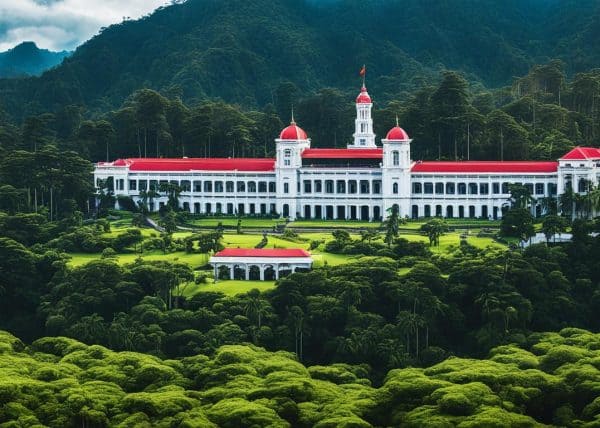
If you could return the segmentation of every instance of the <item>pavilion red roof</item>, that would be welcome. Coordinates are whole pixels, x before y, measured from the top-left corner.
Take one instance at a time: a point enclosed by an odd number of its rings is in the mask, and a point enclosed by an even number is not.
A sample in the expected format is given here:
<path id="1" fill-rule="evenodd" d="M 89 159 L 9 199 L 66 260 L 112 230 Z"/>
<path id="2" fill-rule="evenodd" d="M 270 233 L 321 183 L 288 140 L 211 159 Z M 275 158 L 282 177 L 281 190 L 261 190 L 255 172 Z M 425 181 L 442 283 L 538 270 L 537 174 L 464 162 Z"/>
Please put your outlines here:
<path id="1" fill-rule="evenodd" d="M 215 254 L 216 257 L 256 257 L 283 258 L 310 257 L 310 253 L 302 249 L 293 249 L 289 248 L 285 249 L 256 249 L 234 248 L 227 248 Z"/>
<path id="2" fill-rule="evenodd" d="M 559 159 L 566 160 L 581 160 L 596 159 L 600 159 L 600 149 L 593 147 L 581 147 L 578 146 Z"/>
<path id="3" fill-rule="evenodd" d="M 324 148 L 322 149 L 305 149 L 302 153 L 302 158 L 317 159 L 383 159 L 383 148 L 357 149 L 328 149 Z"/>
<path id="4" fill-rule="evenodd" d="M 129 167 L 129 171 L 188 171 L 197 170 L 220 171 L 250 171 L 263 172 L 274 171 L 275 159 L 269 158 L 130 158 L 126 159 L 120 159 L 112 163 L 100 163 L 99 166 L 118 166 Z"/>
<path id="5" fill-rule="evenodd" d="M 424 162 L 416 162 L 412 167 L 411 172 L 416 173 L 553 173 L 557 172 L 558 162 L 534 161 L 463 161 L 465 162 L 428 161 Z"/>

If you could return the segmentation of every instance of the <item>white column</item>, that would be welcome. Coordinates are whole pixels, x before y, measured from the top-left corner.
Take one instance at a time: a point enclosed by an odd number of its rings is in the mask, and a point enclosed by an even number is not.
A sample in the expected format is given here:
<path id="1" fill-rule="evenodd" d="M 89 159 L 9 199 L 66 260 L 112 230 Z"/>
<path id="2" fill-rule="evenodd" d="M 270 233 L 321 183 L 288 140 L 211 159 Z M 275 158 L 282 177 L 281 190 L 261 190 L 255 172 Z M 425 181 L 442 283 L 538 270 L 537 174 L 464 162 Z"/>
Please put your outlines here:
<path id="1" fill-rule="evenodd" d="M 263 265 L 259 266 L 260 272 L 260 280 L 263 281 L 265 280 L 264 275 L 265 271 L 265 267 L 266 266 Z"/>
<path id="2" fill-rule="evenodd" d="M 275 280 L 278 280 L 279 278 L 279 265 L 280 264 L 276 263 L 274 265 L 275 276 Z"/>
<path id="3" fill-rule="evenodd" d="M 230 270 L 230 279 L 233 280 L 234 278 L 234 272 L 235 272 L 234 268 L 234 264 L 230 264 L 229 268 Z"/>
<path id="4" fill-rule="evenodd" d="M 245 280 L 249 280 L 250 279 L 249 276 L 249 267 L 247 263 L 245 266 Z"/>

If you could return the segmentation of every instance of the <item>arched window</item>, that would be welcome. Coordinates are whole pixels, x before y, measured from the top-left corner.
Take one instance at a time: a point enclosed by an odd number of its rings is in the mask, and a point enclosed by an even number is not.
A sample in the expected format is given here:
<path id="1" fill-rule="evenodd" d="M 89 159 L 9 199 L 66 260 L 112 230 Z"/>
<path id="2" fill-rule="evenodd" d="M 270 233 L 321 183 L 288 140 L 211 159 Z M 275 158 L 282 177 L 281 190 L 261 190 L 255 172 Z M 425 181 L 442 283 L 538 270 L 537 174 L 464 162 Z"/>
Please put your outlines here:
<path id="1" fill-rule="evenodd" d="M 398 194 L 398 183 L 393 183 L 393 192 L 394 194 Z"/>
<path id="2" fill-rule="evenodd" d="M 285 149 L 284 152 L 284 157 L 288 158 L 291 157 L 291 149 Z"/>
<path id="3" fill-rule="evenodd" d="M 399 164 L 399 152 L 397 151 L 393 151 L 392 154 L 393 160 L 393 164 L 394 166 L 398 166 Z"/>

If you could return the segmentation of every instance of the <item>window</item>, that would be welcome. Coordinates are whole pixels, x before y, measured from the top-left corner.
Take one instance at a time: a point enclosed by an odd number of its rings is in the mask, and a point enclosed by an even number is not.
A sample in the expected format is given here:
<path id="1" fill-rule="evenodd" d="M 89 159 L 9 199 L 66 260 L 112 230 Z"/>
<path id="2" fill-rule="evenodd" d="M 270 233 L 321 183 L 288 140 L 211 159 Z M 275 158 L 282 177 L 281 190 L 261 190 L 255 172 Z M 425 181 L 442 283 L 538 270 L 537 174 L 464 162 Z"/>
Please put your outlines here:
<path id="1" fill-rule="evenodd" d="M 393 183 L 392 191 L 394 194 L 398 194 L 398 183 Z"/>
<path id="2" fill-rule="evenodd" d="M 446 183 L 446 194 L 450 194 L 451 195 L 455 194 L 455 183 L 453 183 L 449 182 L 451 183 Z"/>
<path id="3" fill-rule="evenodd" d="M 248 192 L 251 193 L 256 193 L 257 188 L 256 186 L 256 182 L 253 181 L 249 181 L 248 184 Z"/>
<path id="4" fill-rule="evenodd" d="M 238 181 L 237 184 L 237 191 L 238 193 L 245 192 L 245 182 L 243 181 Z"/>
<path id="5" fill-rule="evenodd" d="M 214 187 L 214 191 L 218 193 L 222 193 L 223 191 L 223 182 L 221 181 L 216 181 Z"/>
<path id="6" fill-rule="evenodd" d="M 229 193 L 233 193 L 234 191 L 234 182 L 232 181 L 227 181 L 226 184 L 226 192 Z"/>
<path id="7" fill-rule="evenodd" d="M 479 193 L 485 195 L 489 194 L 489 184 L 487 183 L 480 183 L 479 188 Z"/>
<path id="8" fill-rule="evenodd" d="M 554 183 L 549 183 L 548 186 L 548 191 L 549 195 L 556 195 L 557 193 L 557 185 Z"/>
<path id="9" fill-rule="evenodd" d="M 360 183 L 360 193 L 363 194 L 369 194 L 370 192 L 370 185 L 369 181 L 365 180 L 361 180 Z"/>
<path id="10" fill-rule="evenodd" d="M 425 183 L 424 184 L 424 193 L 427 194 L 433 194 L 433 183 L 429 182 Z"/>
<path id="11" fill-rule="evenodd" d="M 321 193 L 322 191 L 322 181 L 320 180 L 315 180 L 314 185 L 314 189 L 315 193 Z"/>
<path id="12" fill-rule="evenodd" d="M 330 193 L 328 194 L 334 193 L 334 185 L 333 180 L 326 180 L 325 183 L 325 193 Z"/>
<path id="13" fill-rule="evenodd" d="M 470 183 L 468 184 L 469 194 L 478 194 L 478 187 L 476 183 Z"/>
<path id="14" fill-rule="evenodd" d="M 336 185 L 336 193 L 345 194 L 346 192 L 346 182 L 343 180 L 337 180 Z"/>
<path id="15" fill-rule="evenodd" d="M 287 193 L 285 194 L 289 193 L 289 183 L 284 183 L 284 193 Z"/>
<path id="16" fill-rule="evenodd" d="M 129 190 L 137 190 L 137 181 L 135 180 L 129 180 Z"/>
<path id="17" fill-rule="evenodd" d="M 544 193 L 544 184 L 542 183 L 536 183 L 535 186 L 535 194 L 538 195 L 543 195 Z"/>
<path id="18" fill-rule="evenodd" d="M 304 193 L 311 193 L 312 189 L 312 184 L 310 180 L 304 180 L 303 185 L 304 183 Z"/>
<path id="19" fill-rule="evenodd" d="M 139 186 L 138 186 L 140 191 L 144 191 L 147 190 L 147 180 L 139 180 Z"/>
<path id="20" fill-rule="evenodd" d="M 509 183 L 507 182 L 503 182 L 502 185 L 502 194 L 509 194 Z"/>
<path id="21" fill-rule="evenodd" d="M 216 203 L 216 212 L 217 214 L 221 214 L 222 212 L 222 203 Z"/>
<path id="22" fill-rule="evenodd" d="M 191 182 L 188 180 L 182 180 L 180 183 L 180 185 L 182 192 L 189 192 L 191 189 Z"/>
<path id="23" fill-rule="evenodd" d="M 150 190 L 158 191 L 158 184 L 157 180 L 150 180 Z"/>
<path id="24" fill-rule="evenodd" d="M 532 183 L 527 183 L 524 185 L 532 196 L 533 192 L 534 194 L 534 187 Z"/>
<path id="25" fill-rule="evenodd" d="M 435 193 L 438 194 L 444 194 L 444 183 L 435 183 Z"/>
<path id="26" fill-rule="evenodd" d="M 291 163 L 290 159 L 284 159 L 284 166 L 290 166 L 291 164 Z"/>
<path id="27" fill-rule="evenodd" d="M 291 149 L 285 149 L 284 152 L 284 157 L 286 158 L 290 158 L 291 156 Z"/>
<path id="28" fill-rule="evenodd" d="M 457 193 L 460 195 L 465 195 L 467 192 L 467 188 L 465 183 L 458 183 L 457 189 Z"/>
<path id="29" fill-rule="evenodd" d="M 357 181 L 355 180 L 349 180 L 348 183 L 348 193 L 352 194 L 356 194 L 357 192 Z"/>
<path id="30" fill-rule="evenodd" d="M 421 194 L 422 192 L 422 184 L 420 183 L 413 183 L 413 193 L 417 194 Z"/>
<path id="31" fill-rule="evenodd" d="M 492 184 L 492 193 L 495 194 L 499 194 L 500 192 L 500 183 L 495 182 L 493 183 Z"/>
<path id="32" fill-rule="evenodd" d="M 276 183 L 274 182 L 269 182 L 269 192 L 271 193 L 275 193 L 276 191 Z"/>
<path id="33" fill-rule="evenodd" d="M 392 154 L 393 160 L 393 164 L 394 166 L 398 166 L 399 164 L 399 152 L 397 151 L 393 151 Z"/>
<path id="34" fill-rule="evenodd" d="M 193 184 L 194 188 L 194 192 L 201 192 L 202 190 L 202 182 L 200 181 L 194 181 Z"/>
<path id="35" fill-rule="evenodd" d="M 360 145 L 363 146 L 366 144 L 366 140 L 364 139 L 360 139 Z"/>
<path id="36" fill-rule="evenodd" d="M 258 192 L 261 193 L 266 193 L 267 191 L 267 183 L 263 181 L 262 181 L 258 183 Z"/>
<path id="37" fill-rule="evenodd" d="M 204 181 L 204 192 L 212 192 L 212 182 L 210 181 Z M 208 211 L 206 212 L 211 212 L 209 211 Z"/>
<path id="38" fill-rule="evenodd" d="M 381 192 L 381 181 L 379 180 L 374 180 L 372 184 L 373 188 L 373 194 L 380 194 Z"/>
<path id="39" fill-rule="evenodd" d="M 589 185 L 589 183 L 587 179 L 581 178 L 578 182 L 578 191 L 579 193 L 586 192 L 588 191 Z"/>

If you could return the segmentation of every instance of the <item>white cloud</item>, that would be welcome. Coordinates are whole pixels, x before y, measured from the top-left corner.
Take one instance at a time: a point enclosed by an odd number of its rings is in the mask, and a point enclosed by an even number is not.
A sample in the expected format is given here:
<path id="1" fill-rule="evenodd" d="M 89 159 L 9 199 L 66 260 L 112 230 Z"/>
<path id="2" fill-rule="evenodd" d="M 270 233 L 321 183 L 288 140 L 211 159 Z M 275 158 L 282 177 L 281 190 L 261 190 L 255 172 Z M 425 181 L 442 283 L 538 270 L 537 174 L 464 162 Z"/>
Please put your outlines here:
<path id="1" fill-rule="evenodd" d="M 151 12 L 158 7 L 167 4 L 168 0 L 0 0 L 0 51 L 4 51 L 13 47 L 23 41 L 35 41 L 39 47 L 54 50 L 71 50 L 97 33 L 101 27 L 120 22 L 126 17 L 134 19 Z"/>

